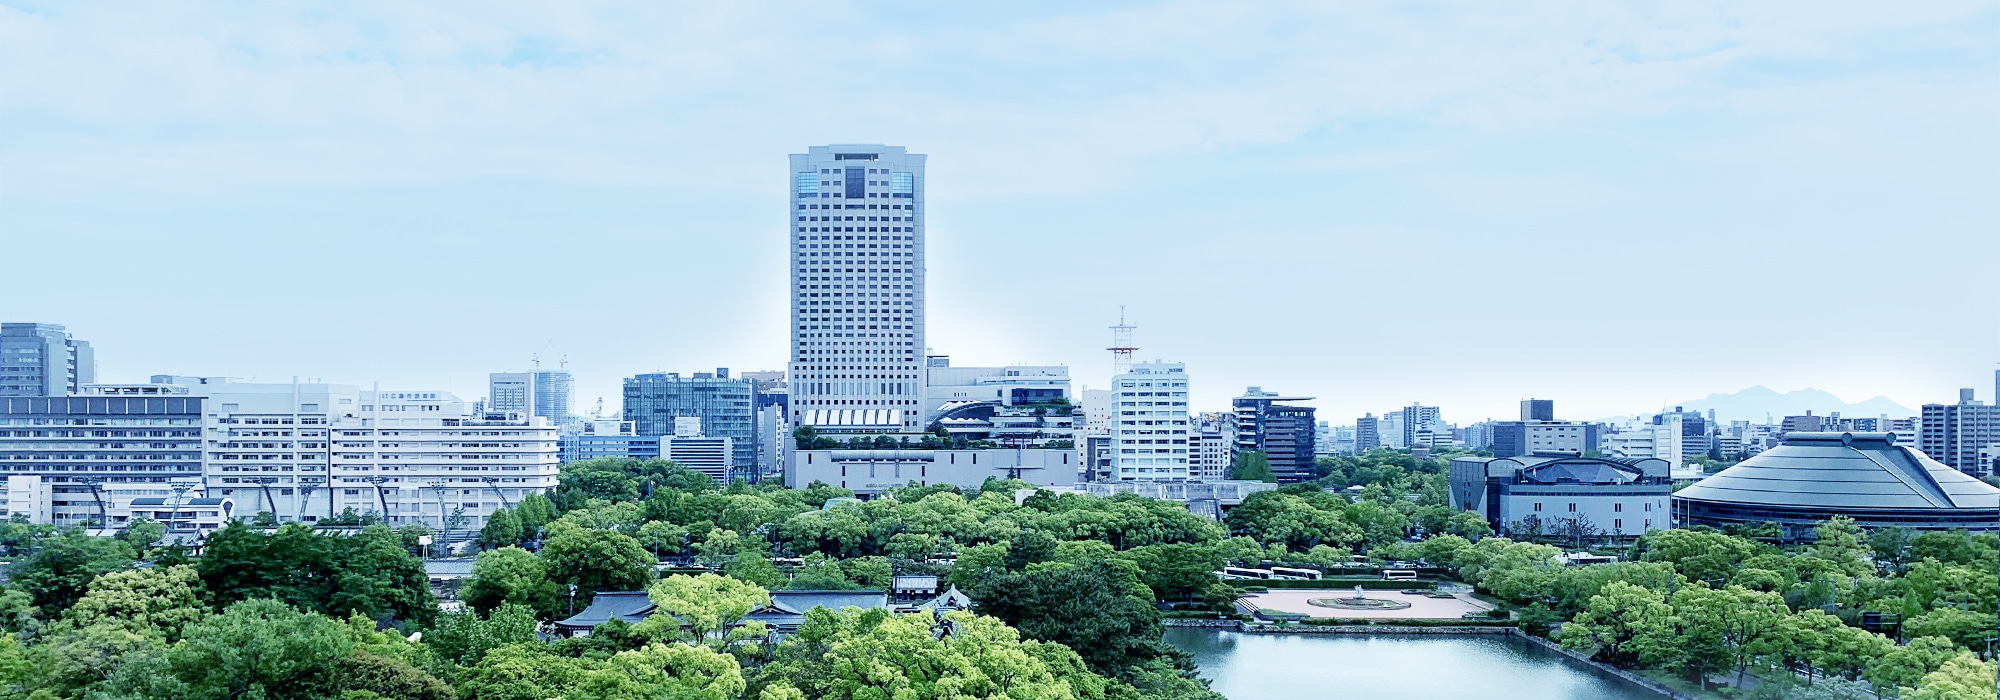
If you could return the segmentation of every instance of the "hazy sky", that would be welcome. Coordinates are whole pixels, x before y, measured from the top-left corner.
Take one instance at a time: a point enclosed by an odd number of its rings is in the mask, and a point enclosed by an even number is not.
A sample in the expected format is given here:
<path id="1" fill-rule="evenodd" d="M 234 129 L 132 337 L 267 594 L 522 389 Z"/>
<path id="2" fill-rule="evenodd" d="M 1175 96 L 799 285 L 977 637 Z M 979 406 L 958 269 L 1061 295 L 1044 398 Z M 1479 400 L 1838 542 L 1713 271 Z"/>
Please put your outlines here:
<path id="1" fill-rule="evenodd" d="M 286 381 L 293 376 L 483 396 L 485 374 L 567 357 L 584 412 L 599 395 L 615 411 L 620 377 L 639 372 L 782 368 L 786 334 L 786 155 L 820 143 L 889 143 L 929 155 L 929 345 L 959 364 L 1068 363 L 1080 385 L 1106 383 L 1110 326 L 1125 304 L 1143 356 L 1187 362 L 1199 408 L 1218 409 L 1247 385 L 1311 396 L 1333 422 L 1417 401 L 1442 406 L 1449 421 L 1511 415 L 1522 396 L 1552 397 L 1565 417 L 1628 413 L 1755 384 L 1920 405 L 1977 385 L 1986 400 L 2000 347 L 2000 135 L 2000 10 L 1992 3 L 1426 3 L 1385 10 L 1358 3 L 927 4 L 231 3 L 154 5 L 5 2 L 0 15 L 0 319 L 64 323 L 96 345 L 103 380 L 172 372 Z"/>

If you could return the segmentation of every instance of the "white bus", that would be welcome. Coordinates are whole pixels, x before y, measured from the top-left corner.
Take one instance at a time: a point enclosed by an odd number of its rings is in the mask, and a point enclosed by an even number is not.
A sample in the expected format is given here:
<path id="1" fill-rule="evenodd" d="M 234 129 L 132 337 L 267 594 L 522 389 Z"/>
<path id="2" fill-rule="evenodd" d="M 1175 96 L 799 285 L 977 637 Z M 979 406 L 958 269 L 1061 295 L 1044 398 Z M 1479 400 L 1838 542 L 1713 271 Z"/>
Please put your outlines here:
<path id="1" fill-rule="evenodd" d="M 1218 574 L 1225 579 L 1255 579 L 1266 580 L 1274 578 L 1273 570 L 1263 569 L 1225 566 Z"/>
<path id="2" fill-rule="evenodd" d="M 1287 580 L 1321 580 L 1322 572 L 1316 570 L 1280 567 L 1273 566 L 1270 570 L 1273 578 Z"/>
<path id="3" fill-rule="evenodd" d="M 1416 571 L 1404 569 L 1385 569 L 1382 573 L 1384 580 L 1416 580 L 1418 576 Z"/>

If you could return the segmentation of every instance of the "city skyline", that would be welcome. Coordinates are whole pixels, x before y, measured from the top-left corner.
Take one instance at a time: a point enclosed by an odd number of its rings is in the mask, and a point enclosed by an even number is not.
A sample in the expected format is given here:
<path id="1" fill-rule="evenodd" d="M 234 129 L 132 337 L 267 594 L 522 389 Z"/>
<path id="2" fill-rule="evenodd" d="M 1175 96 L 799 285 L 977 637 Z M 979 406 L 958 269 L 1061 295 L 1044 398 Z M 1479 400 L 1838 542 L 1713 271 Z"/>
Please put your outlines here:
<path id="1" fill-rule="evenodd" d="M 480 393 L 487 372 L 520 371 L 552 345 L 569 359 L 580 414 L 639 372 L 783 368 L 787 336 L 779 159 L 814 143 L 893 143 L 932 156 L 927 344 L 963 365 L 1068 364 L 1079 388 L 1109 385 L 1108 327 L 1126 305 L 1142 358 L 1183 362 L 1197 379 L 1192 405 L 1215 410 L 1248 385 L 1313 396 L 1323 418 L 1340 421 L 1421 400 L 1458 422 L 1509 416 L 1520 397 L 1549 396 L 1569 418 L 1629 414 L 1751 386 L 1824 389 L 1851 401 L 1882 395 L 1914 408 L 1984 384 L 2000 342 L 1992 299 L 1997 216 L 1983 201 L 1999 143 L 1978 117 L 1995 107 L 1994 56 L 1981 48 L 1991 9 L 1777 11 L 1685 8 L 1547 14 L 1537 23 L 1482 14 L 1429 19 L 1362 9 L 1230 11 L 1174 5 L 985 16 L 972 9 L 870 14 L 867 10 L 711 8 L 709 15 L 559 16 L 367 10 L 323 21 L 271 7 L 153 15 L 60 6 L 7 8 L 0 58 L 47 68 L 1 76 L 0 127 L 18 136 L 0 156 L 0 194 L 12 256 L 63 263 L 20 266 L 0 292 L 0 317 L 62 324 L 98 348 L 101 381 L 134 381 L 158 373 L 331 381 Z M 78 283 L 81 270 L 150 272 L 167 292 L 151 305 Z M 835 56 L 810 47 L 831 30 L 861 47 Z M 198 314 L 196 299 L 226 299 L 227 313 Z M 773 37 L 771 54 L 746 47 L 746 36 Z"/>

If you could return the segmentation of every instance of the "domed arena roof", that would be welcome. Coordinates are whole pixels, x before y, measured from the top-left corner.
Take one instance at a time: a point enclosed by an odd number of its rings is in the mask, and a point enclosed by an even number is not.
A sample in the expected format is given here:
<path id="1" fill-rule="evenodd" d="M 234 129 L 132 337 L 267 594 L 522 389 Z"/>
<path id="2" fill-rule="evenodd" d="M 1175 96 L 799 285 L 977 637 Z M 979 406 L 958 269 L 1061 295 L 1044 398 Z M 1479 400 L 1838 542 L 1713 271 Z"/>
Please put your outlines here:
<path id="1" fill-rule="evenodd" d="M 1928 457 L 1918 451 L 1895 445 L 1892 433 L 1791 433 L 1777 446 L 1674 493 L 1673 500 L 1684 525 L 1771 522 L 1801 524 L 1842 514 L 1869 526 L 1994 529 L 2000 513 L 2000 490 Z"/>

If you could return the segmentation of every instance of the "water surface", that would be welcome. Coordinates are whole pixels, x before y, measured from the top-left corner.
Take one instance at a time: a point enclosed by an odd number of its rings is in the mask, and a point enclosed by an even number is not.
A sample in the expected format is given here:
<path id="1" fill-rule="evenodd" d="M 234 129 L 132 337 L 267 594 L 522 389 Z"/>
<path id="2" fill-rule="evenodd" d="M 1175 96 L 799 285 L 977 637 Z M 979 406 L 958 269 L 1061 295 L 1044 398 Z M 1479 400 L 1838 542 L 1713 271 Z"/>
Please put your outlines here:
<path id="1" fill-rule="evenodd" d="M 1632 687 L 1614 679 L 1601 678 L 1551 652 L 1506 637 L 1478 635 L 1443 636 L 1269 635 L 1196 628 L 1167 628 L 1166 641 L 1192 653 L 1214 689 L 1232 700 L 1313 700 L 1321 698 L 1375 698 L 1409 700 L 1659 700 L 1661 696 Z"/>

